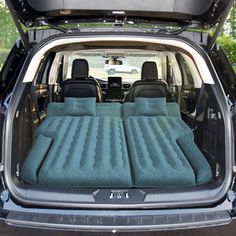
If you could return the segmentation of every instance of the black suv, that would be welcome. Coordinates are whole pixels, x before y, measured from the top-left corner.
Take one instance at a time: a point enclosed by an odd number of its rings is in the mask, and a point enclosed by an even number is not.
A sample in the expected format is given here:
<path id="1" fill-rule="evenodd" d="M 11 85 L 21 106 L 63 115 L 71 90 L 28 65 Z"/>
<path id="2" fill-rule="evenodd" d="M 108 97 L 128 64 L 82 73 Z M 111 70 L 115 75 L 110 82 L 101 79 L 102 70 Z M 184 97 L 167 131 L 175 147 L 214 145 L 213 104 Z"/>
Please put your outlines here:
<path id="1" fill-rule="evenodd" d="M 233 0 L 126 0 L 120 1 L 100 0 L 94 1 L 80 0 L 76 1 L 66 0 L 5 0 L 20 34 L 20 39 L 16 42 L 3 67 L 0 79 L 0 137 L 1 141 L 0 156 L 0 218 L 10 225 L 73 230 L 113 231 L 167 230 L 221 225 L 230 223 L 235 216 L 235 131 L 236 119 L 235 111 L 236 85 L 235 74 L 220 46 L 216 44 L 216 39 L 233 4 Z M 136 73 L 117 72 L 108 75 L 104 68 L 108 61 L 126 63 L 137 68 Z"/>

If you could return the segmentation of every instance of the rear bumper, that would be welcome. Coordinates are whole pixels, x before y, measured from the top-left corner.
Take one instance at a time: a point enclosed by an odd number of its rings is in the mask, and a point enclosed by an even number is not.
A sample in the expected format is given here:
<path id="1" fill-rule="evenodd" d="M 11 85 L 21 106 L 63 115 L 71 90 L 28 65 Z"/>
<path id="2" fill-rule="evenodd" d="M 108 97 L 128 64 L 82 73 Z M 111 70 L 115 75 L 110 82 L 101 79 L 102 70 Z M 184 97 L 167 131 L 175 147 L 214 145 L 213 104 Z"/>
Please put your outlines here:
<path id="1" fill-rule="evenodd" d="M 5 220 L 7 224 L 22 227 L 60 230 L 83 231 L 100 231 L 115 232 L 122 231 L 126 232 L 131 231 L 147 231 L 170 230 L 216 226 L 223 225 L 231 223 L 232 219 L 227 211 L 211 212 L 187 214 L 188 213 L 181 214 L 155 215 L 155 211 L 153 212 L 144 210 L 145 214 L 141 215 L 137 214 L 132 214 L 128 211 L 125 212 L 121 211 L 102 212 L 105 213 L 97 215 L 94 210 L 90 212 L 82 211 L 85 213 L 75 215 L 71 214 L 63 214 L 37 213 L 14 211 L 9 212 Z"/>

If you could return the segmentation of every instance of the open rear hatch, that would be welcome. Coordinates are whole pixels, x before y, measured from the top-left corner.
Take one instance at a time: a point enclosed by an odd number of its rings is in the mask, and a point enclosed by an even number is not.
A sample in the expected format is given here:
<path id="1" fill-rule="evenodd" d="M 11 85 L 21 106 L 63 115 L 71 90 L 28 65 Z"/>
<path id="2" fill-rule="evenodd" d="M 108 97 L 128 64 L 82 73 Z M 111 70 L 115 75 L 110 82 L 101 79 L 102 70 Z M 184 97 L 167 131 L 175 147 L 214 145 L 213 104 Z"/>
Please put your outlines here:
<path id="1" fill-rule="evenodd" d="M 181 32 L 189 27 L 201 29 L 209 29 L 217 25 L 215 32 L 207 46 L 208 51 L 211 50 L 233 4 L 234 0 L 167 0 L 163 2 L 162 0 L 149 0 L 145 1 L 139 0 L 127 0 L 119 1 L 101 0 L 91 1 L 81 0 L 77 1 L 65 0 L 58 0 L 50 1 L 44 0 L 40 1 L 28 0 L 6 0 L 6 2 L 15 22 L 26 50 L 29 51 L 31 46 L 27 34 L 25 34 L 20 22 L 24 24 L 28 28 L 40 26 L 47 26 L 56 29 L 65 33 L 71 32 L 72 26 L 74 31 L 75 24 L 84 22 L 109 23 L 127 23 L 131 24 L 148 23 L 169 26 L 179 27 Z M 163 33 L 162 29 L 160 32 Z"/>
<path id="2" fill-rule="evenodd" d="M 162 0 L 148 0 L 144 1 L 140 0 L 127 0 L 119 1 L 101 0 L 91 1 L 81 0 L 77 1 L 65 0 L 57 0 L 51 1 L 43 0 L 39 1 L 31 0 L 6 0 L 7 3 L 12 6 L 20 21 L 27 26 L 34 26 L 41 25 L 43 21 L 50 23 L 58 24 L 65 23 L 65 21 L 75 21 L 86 20 L 101 21 L 101 19 L 117 19 L 117 17 L 125 18 L 128 20 L 132 20 L 135 22 L 151 21 L 156 22 L 166 22 L 170 24 L 176 23 L 181 24 L 194 24 L 199 27 L 211 27 L 218 23 L 228 10 L 229 5 L 233 4 L 233 0 L 167 0 L 163 2 Z"/>

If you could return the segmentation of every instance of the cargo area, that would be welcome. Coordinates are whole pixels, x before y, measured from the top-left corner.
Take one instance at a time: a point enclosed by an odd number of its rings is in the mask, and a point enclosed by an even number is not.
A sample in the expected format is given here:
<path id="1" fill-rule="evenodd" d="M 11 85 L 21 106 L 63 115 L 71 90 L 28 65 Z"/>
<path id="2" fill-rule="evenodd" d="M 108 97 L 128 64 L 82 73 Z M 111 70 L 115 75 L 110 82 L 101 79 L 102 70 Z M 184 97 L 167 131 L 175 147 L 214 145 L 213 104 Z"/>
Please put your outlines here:
<path id="1" fill-rule="evenodd" d="M 12 131 L 6 133 L 10 145 L 6 145 L 8 158 L 7 166 L 9 170 L 6 178 L 13 194 L 19 201 L 29 206 L 34 205 L 58 207 L 107 208 L 113 209 L 146 207 L 151 208 L 166 208 L 184 206 L 199 206 L 214 202 L 216 198 L 221 198 L 226 189 L 229 173 L 226 173 L 228 153 L 228 145 L 225 126 L 225 115 L 216 86 L 203 58 L 197 52 L 192 56 L 182 48 L 145 42 L 141 39 L 132 45 L 126 41 L 120 41 L 117 46 L 111 39 L 107 41 L 70 43 L 53 47 L 39 56 L 28 66 L 29 70 L 18 88 L 21 95 L 12 100 L 15 106 L 9 119 Z"/>
<path id="2" fill-rule="evenodd" d="M 20 176 L 26 183 L 56 186 L 95 187 L 137 187 L 192 186 L 208 183 L 212 178 L 211 169 L 207 161 L 195 143 L 192 131 L 181 119 L 178 103 L 166 103 L 166 98 L 139 98 L 133 103 L 113 103 L 95 104 L 95 98 L 66 98 L 64 103 L 49 103 L 47 117 L 38 128 L 36 132 L 36 139 L 22 167 Z"/>

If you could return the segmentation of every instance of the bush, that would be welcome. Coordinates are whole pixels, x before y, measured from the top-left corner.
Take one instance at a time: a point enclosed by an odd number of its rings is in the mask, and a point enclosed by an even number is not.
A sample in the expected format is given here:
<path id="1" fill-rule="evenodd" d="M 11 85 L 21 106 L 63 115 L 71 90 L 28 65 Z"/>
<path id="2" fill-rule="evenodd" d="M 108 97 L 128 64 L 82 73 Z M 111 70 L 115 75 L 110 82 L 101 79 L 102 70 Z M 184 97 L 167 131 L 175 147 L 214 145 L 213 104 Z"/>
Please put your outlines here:
<path id="1" fill-rule="evenodd" d="M 236 40 L 231 36 L 220 36 L 217 41 L 221 45 L 225 52 L 229 60 L 234 66 L 235 68 L 236 66 Z"/>

